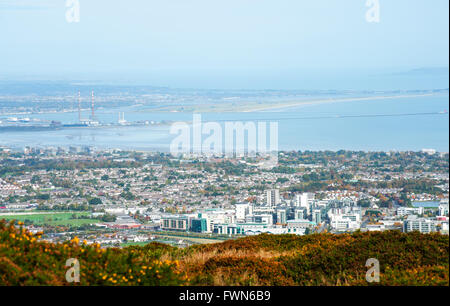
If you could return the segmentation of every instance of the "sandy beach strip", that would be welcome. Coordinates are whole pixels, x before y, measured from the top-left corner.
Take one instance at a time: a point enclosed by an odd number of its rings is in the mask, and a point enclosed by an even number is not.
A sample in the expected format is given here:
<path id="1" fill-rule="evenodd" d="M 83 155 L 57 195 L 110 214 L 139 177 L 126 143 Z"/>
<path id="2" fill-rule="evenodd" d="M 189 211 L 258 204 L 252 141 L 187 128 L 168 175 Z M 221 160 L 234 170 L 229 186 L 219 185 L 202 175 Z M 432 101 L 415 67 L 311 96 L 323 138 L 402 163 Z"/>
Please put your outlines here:
<path id="1" fill-rule="evenodd" d="M 429 96 L 433 96 L 433 93 L 429 93 L 425 94 L 405 95 L 383 96 L 372 96 L 364 97 L 346 98 L 332 99 L 334 98 L 327 99 L 313 100 L 289 103 L 290 104 L 270 105 L 265 106 L 244 110 L 241 112 L 256 112 L 269 110 L 273 109 L 275 110 L 299 106 L 312 105 L 331 103 L 351 102 L 360 101 L 371 101 L 378 100 L 408 98 L 413 98 Z"/>

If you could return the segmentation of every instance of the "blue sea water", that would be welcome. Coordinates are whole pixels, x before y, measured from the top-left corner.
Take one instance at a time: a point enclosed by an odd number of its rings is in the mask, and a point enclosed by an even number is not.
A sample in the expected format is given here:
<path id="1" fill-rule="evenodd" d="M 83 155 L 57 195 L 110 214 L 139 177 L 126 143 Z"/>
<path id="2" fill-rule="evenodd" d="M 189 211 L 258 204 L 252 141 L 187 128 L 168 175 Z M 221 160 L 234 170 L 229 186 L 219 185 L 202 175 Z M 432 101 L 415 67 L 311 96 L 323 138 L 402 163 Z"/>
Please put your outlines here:
<path id="1" fill-rule="evenodd" d="M 368 117 L 341 117 L 345 116 L 423 113 L 438 113 L 449 109 L 449 93 L 430 96 L 330 103 L 256 112 L 234 113 L 202 113 L 202 122 L 227 120 L 236 121 L 277 121 L 279 126 L 278 146 L 280 150 L 338 150 L 342 149 L 370 151 L 411 150 L 417 151 L 427 147 L 442 152 L 449 152 L 449 114 L 410 116 Z M 0 132 L 0 145 L 18 148 L 29 146 L 55 146 L 90 145 L 100 148 L 114 148 L 168 151 L 170 143 L 175 136 L 169 133 L 170 125 L 155 126 L 109 127 L 82 129 L 69 129 L 29 132 Z M 192 122 L 192 113 L 153 113 L 137 107 L 128 107 L 119 109 L 107 110 L 101 109 L 96 112 L 98 119 L 103 122 L 117 122 L 119 111 L 125 112 L 125 119 L 129 121 L 149 120 L 159 122 L 163 120 Z M 64 123 L 77 122 L 78 113 L 28 114 L 26 117 L 60 121 Z"/>
<path id="2" fill-rule="evenodd" d="M 412 202 L 412 206 L 415 207 L 433 208 L 438 208 L 440 203 L 437 201 L 427 201 L 419 202 L 415 201 L 417 202 Z"/>

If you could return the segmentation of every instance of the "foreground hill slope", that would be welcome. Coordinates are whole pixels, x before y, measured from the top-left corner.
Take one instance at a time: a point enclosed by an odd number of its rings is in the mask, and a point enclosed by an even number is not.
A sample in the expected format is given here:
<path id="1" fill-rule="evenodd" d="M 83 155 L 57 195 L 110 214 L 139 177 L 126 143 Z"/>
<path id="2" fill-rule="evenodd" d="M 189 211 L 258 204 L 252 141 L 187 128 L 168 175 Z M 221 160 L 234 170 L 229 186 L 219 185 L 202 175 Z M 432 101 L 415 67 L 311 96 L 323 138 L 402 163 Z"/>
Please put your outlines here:
<path id="1" fill-rule="evenodd" d="M 184 249 L 180 249 L 157 243 L 151 243 L 143 247 L 134 246 L 121 249 L 103 249 L 98 245 L 86 245 L 75 237 L 72 241 L 61 244 L 55 244 L 39 241 L 40 235 L 33 235 L 21 227 L 0 221 L 0 285 L 72 285 L 66 281 L 66 260 L 76 258 L 80 265 L 80 285 L 333 285 L 370 285 L 365 281 L 366 273 L 369 268 L 365 266 L 367 259 L 374 258 L 380 262 L 380 285 L 449 285 L 449 237 L 438 234 L 402 233 L 394 231 L 378 233 L 360 233 L 335 235 L 331 234 L 317 234 L 304 236 L 286 235 L 261 235 L 207 245 L 197 245 Z"/>

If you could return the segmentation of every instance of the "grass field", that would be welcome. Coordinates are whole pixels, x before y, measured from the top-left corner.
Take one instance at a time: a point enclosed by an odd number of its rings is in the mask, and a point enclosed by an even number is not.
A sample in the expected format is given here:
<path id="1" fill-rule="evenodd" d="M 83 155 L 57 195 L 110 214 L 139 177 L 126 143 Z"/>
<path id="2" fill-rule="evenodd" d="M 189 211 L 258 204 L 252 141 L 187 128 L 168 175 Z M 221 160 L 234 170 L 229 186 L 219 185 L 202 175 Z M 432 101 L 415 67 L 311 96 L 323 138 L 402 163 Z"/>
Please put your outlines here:
<path id="1" fill-rule="evenodd" d="M 177 245 L 177 241 L 182 239 L 184 243 L 185 242 L 192 244 L 204 244 L 219 243 L 224 241 L 226 240 L 212 239 L 208 239 L 192 237 L 183 236 L 169 235 L 164 235 L 156 234 L 155 236 L 160 238 L 162 239 L 156 239 L 151 241 L 141 242 L 129 242 L 121 243 L 120 245 L 121 247 L 134 246 L 144 246 L 152 242 L 157 242 L 172 245 Z"/>
<path id="2" fill-rule="evenodd" d="M 151 242 L 149 241 L 146 241 L 142 242 L 125 242 L 120 244 L 121 247 L 134 246 L 144 246 Z"/>
<path id="3" fill-rule="evenodd" d="M 139 246 L 143 247 L 149 244 L 150 243 L 162 243 L 170 245 L 172 245 L 176 244 L 176 242 L 168 240 L 162 240 L 156 239 L 151 241 L 137 242 L 125 242 L 120 244 L 121 247 L 135 246 Z"/>
<path id="4" fill-rule="evenodd" d="M 49 225 L 72 226 L 81 226 L 81 225 L 97 223 L 101 222 L 100 220 L 96 219 L 80 218 L 82 219 L 72 219 L 73 214 L 77 215 L 77 217 L 84 216 L 89 216 L 89 213 L 85 212 L 51 212 L 47 213 L 40 213 L 22 214 L 0 215 L 0 220 L 4 219 L 8 221 L 15 220 L 24 222 L 26 220 L 32 221 L 34 224 L 39 226 L 44 225 Z"/>
<path id="5" fill-rule="evenodd" d="M 157 234 L 158 237 L 169 239 L 181 240 L 190 242 L 198 244 L 205 244 L 216 243 L 225 241 L 226 240 L 216 239 L 211 239 L 203 238 L 191 237 L 187 236 L 165 235 Z"/>

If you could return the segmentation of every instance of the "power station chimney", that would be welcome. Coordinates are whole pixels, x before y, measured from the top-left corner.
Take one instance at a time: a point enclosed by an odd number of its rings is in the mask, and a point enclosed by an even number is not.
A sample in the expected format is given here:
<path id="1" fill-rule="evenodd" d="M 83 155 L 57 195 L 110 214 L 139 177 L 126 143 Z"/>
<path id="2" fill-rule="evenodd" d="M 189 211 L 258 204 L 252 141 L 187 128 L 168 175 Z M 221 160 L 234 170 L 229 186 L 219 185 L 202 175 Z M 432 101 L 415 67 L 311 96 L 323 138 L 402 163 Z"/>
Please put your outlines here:
<path id="1" fill-rule="evenodd" d="M 78 118 L 81 123 L 81 95 L 79 90 L 78 95 Z"/>
<path id="2" fill-rule="evenodd" d="M 91 103 L 92 117 L 91 119 L 94 120 L 95 116 L 94 105 L 95 105 L 94 102 L 94 91 L 92 91 Z"/>

